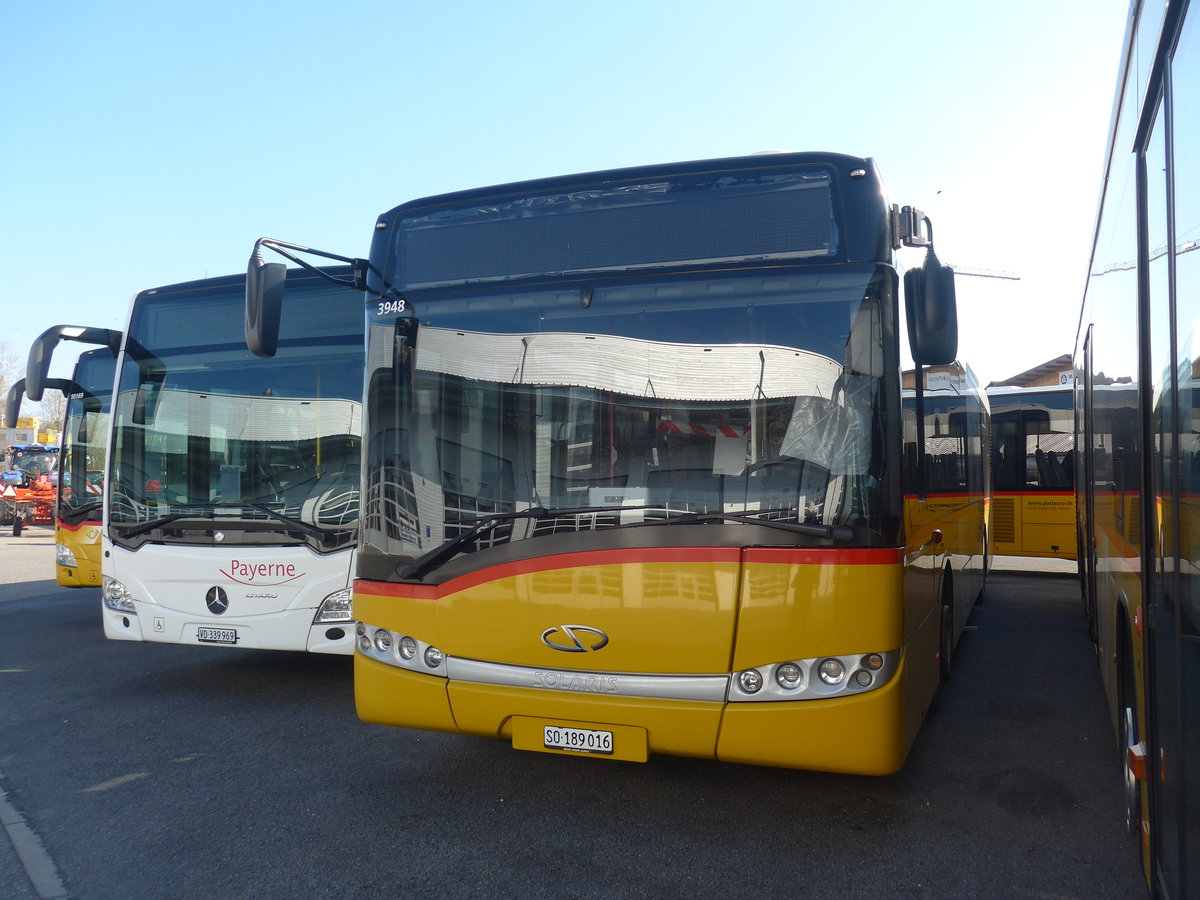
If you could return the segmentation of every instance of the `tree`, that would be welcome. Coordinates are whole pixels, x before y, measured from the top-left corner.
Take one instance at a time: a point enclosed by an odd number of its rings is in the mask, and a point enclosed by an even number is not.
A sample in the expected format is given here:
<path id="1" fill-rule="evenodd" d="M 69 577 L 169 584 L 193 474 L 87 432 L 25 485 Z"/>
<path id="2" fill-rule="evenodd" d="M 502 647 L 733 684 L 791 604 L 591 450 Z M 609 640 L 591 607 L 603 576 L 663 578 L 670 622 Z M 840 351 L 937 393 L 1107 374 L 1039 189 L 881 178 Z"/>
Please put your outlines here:
<path id="1" fill-rule="evenodd" d="M 39 405 L 39 417 L 42 431 L 51 430 L 57 431 L 63 423 L 67 405 L 67 399 L 61 391 L 48 389 L 43 393 L 43 398 Z"/>
<path id="2" fill-rule="evenodd" d="M 24 377 L 24 361 L 6 340 L 0 343 L 0 405 L 6 399 L 10 386 Z"/>
<path id="3" fill-rule="evenodd" d="M 23 376 L 23 362 L 17 353 L 7 341 L 0 341 L 0 387 L 6 394 L 10 385 Z"/>

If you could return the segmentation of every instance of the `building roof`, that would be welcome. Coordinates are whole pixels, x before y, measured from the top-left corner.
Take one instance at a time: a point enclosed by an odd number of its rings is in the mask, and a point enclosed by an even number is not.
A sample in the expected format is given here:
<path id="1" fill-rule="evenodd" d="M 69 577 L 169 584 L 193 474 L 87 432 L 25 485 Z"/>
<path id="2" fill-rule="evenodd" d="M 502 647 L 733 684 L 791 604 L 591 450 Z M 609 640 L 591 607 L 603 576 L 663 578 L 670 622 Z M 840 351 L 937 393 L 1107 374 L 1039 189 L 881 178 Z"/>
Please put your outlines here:
<path id="1" fill-rule="evenodd" d="M 1058 374 L 1074 369 L 1071 354 L 1064 354 L 1005 380 L 991 382 L 987 387 L 1013 386 L 1017 387 L 1048 384 L 1052 380 L 1056 382 Z"/>

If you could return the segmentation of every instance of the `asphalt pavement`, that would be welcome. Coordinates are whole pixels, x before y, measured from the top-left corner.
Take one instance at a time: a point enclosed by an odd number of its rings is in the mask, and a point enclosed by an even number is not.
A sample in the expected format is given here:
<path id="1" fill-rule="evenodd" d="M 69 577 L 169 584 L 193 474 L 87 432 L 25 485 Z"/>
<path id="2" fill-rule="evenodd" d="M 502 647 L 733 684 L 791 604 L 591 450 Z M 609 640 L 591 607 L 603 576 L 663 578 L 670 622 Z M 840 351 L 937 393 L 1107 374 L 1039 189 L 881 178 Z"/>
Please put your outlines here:
<path id="1" fill-rule="evenodd" d="M 664 757 L 633 765 L 520 752 L 501 740 L 365 725 L 354 714 L 350 661 L 344 657 L 107 641 L 100 628 L 97 589 L 65 590 L 53 582 L 53 533 L 43 526 L 0 540 L 0 896 L 5 900 L 164 898 L 375 898 L 400 896 L 552 898 L 654 897 L 961 898 L 1052 900 L 1128 900 L 1145 896 L 1133 839 L 1124 832 L 1118 755 L 1071 564 L 998 560 L 984 603 L 975 610 L 954 656 L 954 671 L 901 773 L 881 778 L 842 776 Z"/>
<path id="2" fill-rule="evenodd" d="M 7 594 L 20 594 L 22 586 L 30 583 L 56 579 L 54 556 L 55 533 L 52 525 L 31 525 L 24 528 L 20 537 L 12 537 L 11 526 L 0 527 L 0 600 Z"/>

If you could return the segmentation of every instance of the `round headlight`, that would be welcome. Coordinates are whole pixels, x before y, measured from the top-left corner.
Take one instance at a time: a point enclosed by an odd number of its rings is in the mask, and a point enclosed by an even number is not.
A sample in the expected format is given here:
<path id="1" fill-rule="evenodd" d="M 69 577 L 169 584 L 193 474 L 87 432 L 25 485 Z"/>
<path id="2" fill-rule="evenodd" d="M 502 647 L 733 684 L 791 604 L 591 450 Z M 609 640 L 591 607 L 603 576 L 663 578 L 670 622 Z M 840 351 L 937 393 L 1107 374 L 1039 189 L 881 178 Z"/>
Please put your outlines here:
<path id="1" fill-rule="evenodd" d="M 873 678 L 870 672 L 865 670 L 859 670 L 854 675 L 854 681 L 859 685 L 863 687 L 871 686 Z"/>
<path id="2" fill-rule="evenodd" d="M 738 681 L 741 688 L 744 692 L 751 694 L 758 692 L 761 688 L 763 684 L 763 679 L 761 673 L 756 670 L 752 669 L 741 672 L 738 677 Z"/>
<path id="3" fill-rule="evenodd" d="M 802 672 L 799 666 L 793 663 L 785 663 L 778 666 L 775 671 L 775 678 L 780 687 L 791 690 L 796 688 L 800 684 L 802 677 Z"/>
<path id="4" fill-rule="evenodd" d="M 359 637 L 359 647 L 362 652 L 369 652 L 372 647 L 371 639 L 364 635 Z"/>
<path id="5" fill-rule="evenodd" d="M 822 681 L 828 684 L 833 685 L 839 684 L 845 679 L 846 673 L 844 664 L 839 660 L 835 658 L 829 658 L 822 661 L 819 666 L 819 675 Z"/>
<path id="6" fill-rule="evenodd" d="M 366 630 L 366 626 L 361 622 L 356 623 L 356 633 L 361 636 L 365 634 Z"/>
<path id="7" fill-rule="evenodd" d="M 424 657 L 425 664 L 430 668 L 436 668 L 442 663 L 444 656 L 442 652 L 437 648 L 433 647 L 429 647 L 425 650 Z"/>
<path id="8" fill-rule="evenodd" d="M 390 632 L 383 629 L 378 629 L 374 635 L 374 644 L 377 650 L 383 653 L 387 653 L 392 648 L 392 638 Z"/>
<path id="9" fill-rule="evenodd" d="M 401 657 L 406 660 L 413 659 L 417 651 L 417 643 L 412 637 L 404 636 L 398 640 L 398 651 Z"/>
<path id="10" fill-rule="evenodd" d="M 883 665 L 883 658 L 881 654 L 877 653 L 871 653 L 863 657 L 862 662 L 864 667 L 873 671 L 879 670 Z"/>

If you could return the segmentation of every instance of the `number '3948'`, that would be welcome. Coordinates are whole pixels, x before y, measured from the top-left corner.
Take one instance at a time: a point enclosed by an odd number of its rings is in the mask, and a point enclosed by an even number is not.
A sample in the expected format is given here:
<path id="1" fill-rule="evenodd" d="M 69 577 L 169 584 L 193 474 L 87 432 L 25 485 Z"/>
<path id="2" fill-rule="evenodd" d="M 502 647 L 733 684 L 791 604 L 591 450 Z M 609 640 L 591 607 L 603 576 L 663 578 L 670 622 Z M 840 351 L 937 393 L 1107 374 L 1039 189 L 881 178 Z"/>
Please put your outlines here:
<path id="1" fill-rule="evenodd" d="M 401 314 L 406 311 L 406 301 L 403 299 L 378 302 L 378 306 L 377 315 Z"/>

